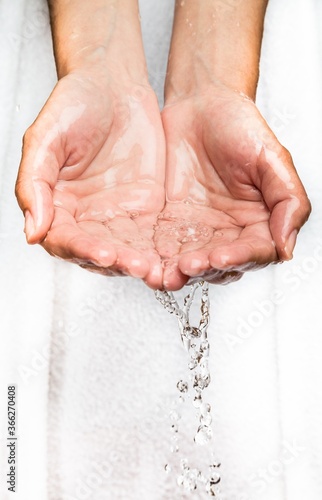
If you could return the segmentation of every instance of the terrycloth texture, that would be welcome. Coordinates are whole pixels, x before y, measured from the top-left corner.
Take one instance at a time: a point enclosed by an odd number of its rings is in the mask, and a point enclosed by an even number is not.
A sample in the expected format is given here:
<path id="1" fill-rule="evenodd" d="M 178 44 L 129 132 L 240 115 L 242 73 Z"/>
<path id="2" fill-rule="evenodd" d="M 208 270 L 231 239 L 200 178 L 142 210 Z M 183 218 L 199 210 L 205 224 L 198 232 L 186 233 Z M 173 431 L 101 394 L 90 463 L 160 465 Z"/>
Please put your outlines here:
<path id="1" fill-rule="evenodd" d="M 35 117 L 55 82 L 55 75 L 46 5 L 42 0 L 2 1 L 0 5 L 1 109 L 1 188 L 0 235 L 1 239 L 0 434 L 0 499 L 11 499 L 2 476 L 7 473 L 5 433 L 6 425 L 6 385 L 18 384 L 18 489 L 15 500 L 175 500 L 183 498 L 209 498 L 200 494 L 184 496 L 162 468 L 169 458 L 169 423 L 165 417 L 179 376 L 185 373 L 186 355 L 180 344 L 175 320 L 166 313 L 155 300 L 152 292 L 137 280 L 104 278 L 51 258 L 40 248 L 27 246 L 22 232 L 23 220 L 13 195 L 22 134 Z M 211 287 L 212 317 L 210 330 L 212 383 L 208 396 L 216 415 L 215 436 L 216 449 L 223 465 L 222 491 L 226 500 L 320 500 L 322 496 L 322 400 L 320 384 L 322 373 L 322 342 L 320 321 L 322 268 L 322 170 L 321 159 L 322 113 L 321 36 L 322 8 L 319 0 L 271 0 L 266 23 L 258 104 L 282 142 L 290 149 L 314 207 L 310 221 L 301 233 L 293 262 L 244 276 L 240 282 L 226 287 Z M 172 1 L 141 0 L 141 10 L 145 45 L 153 84 L 161 97 L 172 18 Z"/>

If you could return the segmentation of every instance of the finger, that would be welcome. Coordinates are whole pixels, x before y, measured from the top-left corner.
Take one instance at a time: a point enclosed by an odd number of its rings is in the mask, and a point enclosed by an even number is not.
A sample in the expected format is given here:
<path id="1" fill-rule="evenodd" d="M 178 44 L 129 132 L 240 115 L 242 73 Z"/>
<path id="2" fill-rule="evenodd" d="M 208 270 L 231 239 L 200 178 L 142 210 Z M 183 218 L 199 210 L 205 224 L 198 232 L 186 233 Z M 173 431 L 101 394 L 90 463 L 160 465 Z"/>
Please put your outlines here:
<path id="1" fill-rule="evenodd" d="M 117 256 L 116 267 L 122 271 L 126 274 L 130 276 L 142 279 L 146 277 L 149 271 L 149 263 L 143 253 L 135 249 L 129 247 L 123 246 L 118 246 L 116 250 L 117 250 Z"/>
<path id="2" fill-rule="evenodd" d="M 162 287 L 162 281 L 163 273 L 161 260 L 154 246 L 153 239 L 154 232 L 153 229 L 156 219 L 156 215 L 139 215 L 138 212 L 132 211 L 132 217 L 116 217 L 108 222 L 108 228 L 114 238 L 124 243 L 126 247 L 130 247 L 139 251 L 141 256 L 143 255 L 148 264 L 148 270 L 145 276 L 139 276 L 144 278 L 144 282 L 152 289 L 158 289 Z"/>
<path id="3" fill-rule="evenodd" d="M 154 290 L 162 289 L 163 287 L 163 270 L 162 265 L 160 261 L 160 259 L 156 254 L 153 260 L 153 258 L 150 259 L 150 263 L 149 270 L 147 274 L 144 279 L 145 284 L 149 287 Z"/>
<path id="4" fill-rule="evenodd" d="M 160 258 L 156 252 L 151 238 L 150 229 L 146 229 L 145 222 L 151 222 L 148 217 L 143 217 L 139 225 L 137 222 L 141 217 L 136 216 L 136 212 L 132 211 L 132 217 L 116 217 L 108 222 L 108 228 L 114 238 L 122 242 L 124 247 L 129 249 L 130 252 L 136 251 L 136 255 L 140 258 L 141 262 L 140 266 L 141 268 L 140 273 L 137 277 L 143 278 L 147 285 L 153 288 L 157 288 L 161 286 L 162 280 L 162 271 Z"/>
<path id="5" fill-rule="evenodd" d="M 54 211 L 52 191 L 56 183 L 59 171 L 59 166 L 55 152 L 55 147 L 48 147 L 48 141 L 35 130 L 35 126 L 31 126 L 24 136 L 21 162 L 16 183 L 15 193 L 20 207 L 24 213 L 25 217 L 25 230 L 27 241 L 32 244 L 40 242 L 45 236 L 53 220 Z"/>
<path id="6" fill-rule="evenodd" d="M 200 236 L 197 241 L 185 243 L 182 246 L 178 264 L 180 270 L 185 274 L 189 276 L 200 276 L 212 269 L 209 260 L 209 254 L 217 247 L 222 247 L 230 243 L 238 238 L 241 232 L 241 228 L 222 229 L 218 230 L 214 228 L 209 229 L 207 232 L 212 237 L 204 237 Z"/>
<path id="7" fill-rule="evenodd" d="M 92 238 L 95 238 L 104 244 L 112 246 L 116 255 L 116 259 L 112 266 L 112 271 L 139 278 L 145 278 L 149 270 L 149 263 L 145 256 L 141 251 L 131 247 L 129 243 L 127 244 L 115 237 L 109 227 L 102 223 L 90 221 L 85 221 L 78 224 L 81 229 Z"/>
<path id="8" fill-rule="evenodd" d="M 100 267 L 108 267 L 113 265 L 117 259 L 117 254 L 112 244 L 103 240 L 96 235 L 94 236 L 83 230 L 77 225 L 73 217 L 65 209 L 55 208 L 55 220 L 41 244 L 51 255 L 80 264 L 92 263 Z"/>
<path id="9" fill-rule="evenodd" d="M 125 274 L 119 270 L 115 270 L 114 271 L 113 266 L 109 267 L 101 267 L 97 265 L 90 262 L 86 263 L 78 263 L 79 266 L 84 269 L 90 272 L 110 277 L 123 277 L 127 275 Z"/>
<path id="10" fill-rule="evenodd" d="M 155 232 L 154 240 L 155 246 L 161 258 L 163 270 L 163 288 L 170 291 L 175 291 L 181 289 L 189 278 L 183 274 L 178 267 L 178 260 L 181 247 L 181 244 L 178 238 L 177 229 L 177 221 L 160 220 Z"/>
<path id="11" fill-rule="evenodd" d="M 197 277 L 191 277 L 186 284 L 188 285 L 192 285 L 201 281 L 206 281 L 211 284 L 221 285 L 225 285 L 230 283 L 239 281 L 243 277 L 244 273 L 236 271 L 227 271 L 212 270 L 201 275 Z"/>
<path id="12" fill-rule="evenodd" d="M 270 229 L 275 242 L 278 255 L 281 260 L 291 260 L 297 234 L 308 218 L 311 210 L 311 206 L 304 188 L 297 174 L 290 153 L 283 147 L 278 155 L 276 152 L 263 150 L 259 157 L 259 169 L 258 167 L 260 187 L 265 201 L 271 213 L 270 222 Z"/>
<path id="13" fill-rule="evenodd" d="M 210 274 L 208 277 L 207 273 L 204 278 L 206 281 L 212 284 L 221 285 L 226 285 L 238 281 L 243 277 L 244 273 L 242 272 L 234 271 L 230 271 L 232 272 L 225 272 L 221 274 L 217 273 L 213 276 Z"/>
<path id="14" fill-rule="evenodd" d="M 176 256 L 180 253 L 181 243 L 178 238 L 177 221 L 165 221 L 161 220 L 163 221 L 159 221 L 155 231 L 154 240 L 155 246 L 159 254 L 163 260 L 167 260 L 171 259 Z"/>
<path id="15" fill-rule="evenodd" d="M 243 272 L 258 269 L 278 260 L 275 244 L 270 234 L 267 223 L 263 222 L 246 227 L 243 229 L 238 239 L 234 240 L 230 244 L 216 247 L 209 255 L 209 262 L 211 267 L 216 269 L 240 271 Z"/>
<path id="16" fill-rule="evenodd" d="M 74 262 L 78 264 L 84 264 L 91 263 L 99 267 L 108 267 L 115 263 L 117 255 L 113 246 L 92 237 L 71 224 L 63 224 L 58 227 L 50 230 L 41 244 L 47 252 L 56 257 L 66 260 Z"/>
<path id="17" fill-rule="evenodd" d="M 162 289 L 170 291 L 176 291 L 181 289 L 188 281 L 189 277 L 183 274 L 178 267 L 177 262 L 174 258 L 170 261 L 165 259 L 162 264 L 163 268 L 163 280 Z"/>
<path id="18" fill-rule="evenodd" d="M 157 213 L 152 213 L 148 214 L 140 215 L 133 219 L 140 233 L 150 244 L 151 248 L 144 253 L 148 259 L 149 263 L 149 271 L 144 280 L 147 286 L 148 286 L 154 290 L 161 289 L 163 286 L 163 269 L 160 255 L 158 253 L 155 247 L 153 239 L 154 239 L 154 230 L 156 223 L 157 217 Z"/>
<path id="19" fill-rule="evenodd" d="M 205 272 L 210 269 L 209 256 L 210 248 L 203 248 L 201 249 L 196 249 L 192 251 L 186 252 L 179 256 L 178 266 L 182 273 L 190 277 L 199 276 Z"/>
<path id="20" fill-rule="evenodd" d="M 106 227 L 114 238 L 122 242 L 127 245 L 142 251 L 146 251 L 154 246 L 151 241 L 150 241 L 141 234 L 135 222 L 129 217 L 119 217 L 117 216 L 110 220 L 106 223 Z"/>

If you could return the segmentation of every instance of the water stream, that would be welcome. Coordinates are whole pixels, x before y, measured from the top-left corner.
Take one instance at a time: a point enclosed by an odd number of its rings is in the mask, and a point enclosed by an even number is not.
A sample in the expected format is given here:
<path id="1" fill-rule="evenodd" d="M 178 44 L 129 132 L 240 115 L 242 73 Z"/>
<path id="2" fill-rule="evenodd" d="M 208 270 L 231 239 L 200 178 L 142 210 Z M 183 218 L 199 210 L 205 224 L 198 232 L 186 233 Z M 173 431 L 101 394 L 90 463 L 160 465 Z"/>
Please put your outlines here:
<path id="1" fill-rule="evenodd" d="M 184 347 L 188 353 L 186 378 L 178 381 L 176 385 L 178 394 L 170 409 L 169 414 L 171 433 L 170 441 L 171 443 L 170 450 L 175 457 L 175 461 L 171 458 L 165 466 L 165 471 L 170 474 L 174 474 L 177 484 L 186 492 L 198 490 L 203 490 L 210 496 L 220 499 L 220 463 L 216 460 L 213 439 L 212 416 L 211 406 L 206 400 L 205 392 L 209 386 L 211 379 L 208 363 L 210 347 L 207 333 L 210 315 L 209 284 L 203 281 L 190 286 L 190 291 L 184 298 L 182 307 L 180 307 L 172 292 L 156 290 L 155 294 L 156 298 L 167 311 L 177 317 L 181 339 Z M 209 457 L 207 469 L 200 463 L 192 463 L 193 459 L 181 455 L 179 443 L 182 438 L 180 431 L 180 424 L 182 419 L 183 405 L 192 404 L 196 413 L 196 428 L 194 434 L 191 438 L 194 442 L 194 446 L 202 448 L 203 454 L 207 453 Z M 190 314 L 192 304 L 197 300 L 198 293 L 200 297 L 200 318 L 198 327 L 191 325 Z"/>

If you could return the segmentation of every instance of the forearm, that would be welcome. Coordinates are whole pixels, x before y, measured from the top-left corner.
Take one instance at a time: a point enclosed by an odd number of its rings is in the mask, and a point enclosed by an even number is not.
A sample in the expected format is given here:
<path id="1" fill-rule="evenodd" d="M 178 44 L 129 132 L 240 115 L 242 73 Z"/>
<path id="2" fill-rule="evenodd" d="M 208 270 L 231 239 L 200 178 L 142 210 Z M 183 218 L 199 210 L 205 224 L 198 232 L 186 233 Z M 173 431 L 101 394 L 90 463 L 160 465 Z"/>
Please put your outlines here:
<path id="1" fill-rule="evenodd" d="M 227 86 L 233 89 L 244 93 L 253 98 L 255 97 L 259 71 L 259 63 L 264 19 L 268 0 L 187 0 L 183 1 L 177 0 L 176 4 L 174 24 L 165 90 L 166 102 L 202 91 L 214 84 Z"/>
<path id="2" fill-rule="evenodd" d="M 69 73 L 79 69 L 101 68 L 102 71 L 106 70 L 109 74 L 118 78 L 121 71 L 132 80 L 147 79 L 147 74 L 142 41 L 137 0 L 48 0 L 51 20 L 56 65 L 59 78 Z"/>

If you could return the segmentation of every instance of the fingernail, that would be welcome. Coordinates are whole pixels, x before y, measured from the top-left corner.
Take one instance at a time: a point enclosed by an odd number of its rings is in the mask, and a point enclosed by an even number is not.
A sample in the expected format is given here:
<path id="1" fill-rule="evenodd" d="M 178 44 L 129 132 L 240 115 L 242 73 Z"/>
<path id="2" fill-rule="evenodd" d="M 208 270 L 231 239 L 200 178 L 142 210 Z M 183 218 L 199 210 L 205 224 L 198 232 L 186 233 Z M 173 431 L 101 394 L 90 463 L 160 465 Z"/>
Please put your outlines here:
<path id="1" fill-rule="evenodd" d="M 131 266 L 129 270 L 130 275 L 135 278 L 139 278 L 141 279 L 145 277 L 147 273 L 147 270 L 145 264 L 147 263 L 142 259 L 138 259 L 133 258 L 131 262 Z"/>
<path id="2" fill-rule="evenodd" d="M 290 261 L 293 257 L 293 252 L 296 242 L 298 231 L 295 229 L 289 236 L 284 249 L 287 256 Z"/>
<path id="3" fill-rule="evenodd" d="M 223 254 L 220 255 L 220 261 L 221 259 L 222 266 L 227 266 L 230 260 L 230 259 L 229 255 Z"/>
<path id="4" fill-rule="evenodd" d="M 99 257 L 104 259 L 105 258 L 110 256 L 110 252 L 106 251 L 108 250 L 100 249 L 98 253 Z"/>
<path id="5" fill-rule="evenodd" d="M 100 249 L 98 252 L 98 262 L 105 267 L 109 267 L 109 266 L 113 265 L 116 259 L 116 255 L 111 251 L 106 250 L 104 249 Z"/>
<path id="6" fill-rule="evenodd" d="M 24 214 L 25 218 L 25 224 L 24 231 L 26 235 L 27 239 L 31 237 L 34 234 L 35 230 L 35 226 L 34 221 L 30 212 L 28 211 L 30 210 L 26 210 Z"/>
<path id="7" fill-rule="evenodd" d="M 194 257 L 191 261 L 191 269 L 194 270 L 199 270 L 201 268 L 202 264 L 202 263 L 201 259 L 195 258 Z"/>

